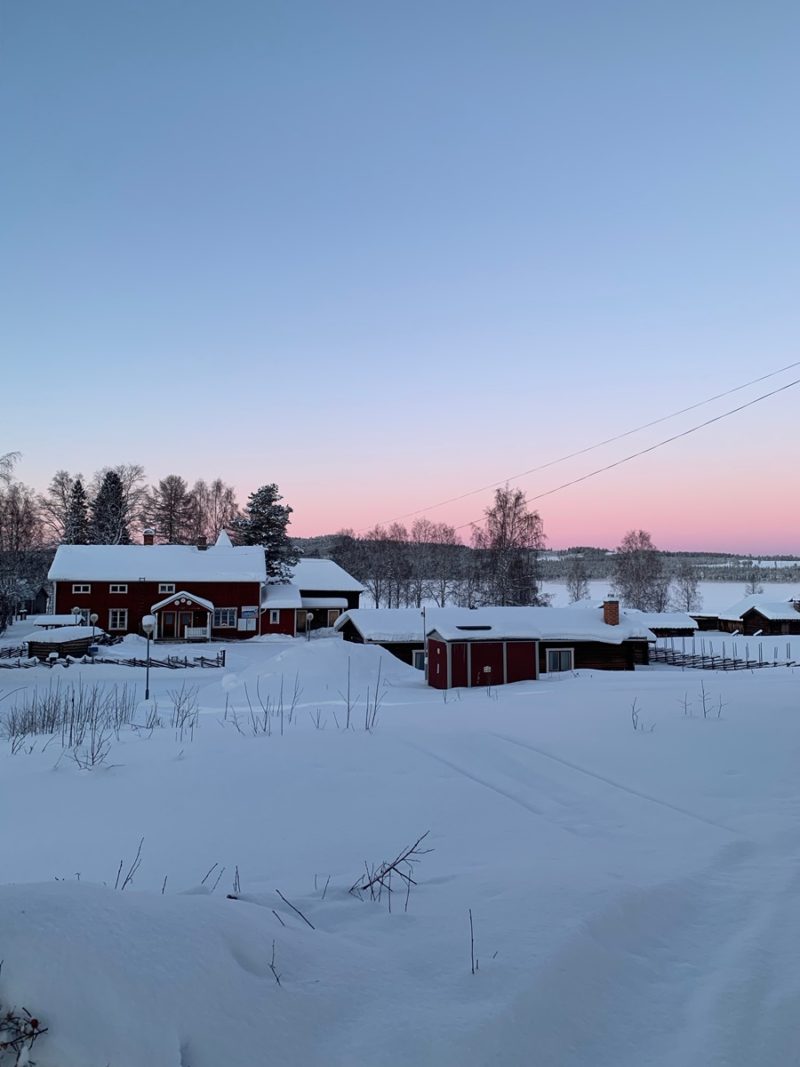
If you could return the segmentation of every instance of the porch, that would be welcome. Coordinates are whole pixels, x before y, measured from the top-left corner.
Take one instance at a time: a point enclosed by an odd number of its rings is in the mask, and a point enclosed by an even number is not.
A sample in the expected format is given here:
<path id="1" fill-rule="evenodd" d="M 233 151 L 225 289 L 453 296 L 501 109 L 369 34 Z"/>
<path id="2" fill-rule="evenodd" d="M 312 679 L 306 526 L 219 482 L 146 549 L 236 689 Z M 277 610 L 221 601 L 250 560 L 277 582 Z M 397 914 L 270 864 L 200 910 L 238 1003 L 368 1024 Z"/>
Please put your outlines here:
<path id="1" fill-rule="evenodd" d="M 157 641 L 210 641 L 214 607 L 212 602 L 183 590 L 151 606 L 151 614 L 157 619 L 153 637 Z"/>

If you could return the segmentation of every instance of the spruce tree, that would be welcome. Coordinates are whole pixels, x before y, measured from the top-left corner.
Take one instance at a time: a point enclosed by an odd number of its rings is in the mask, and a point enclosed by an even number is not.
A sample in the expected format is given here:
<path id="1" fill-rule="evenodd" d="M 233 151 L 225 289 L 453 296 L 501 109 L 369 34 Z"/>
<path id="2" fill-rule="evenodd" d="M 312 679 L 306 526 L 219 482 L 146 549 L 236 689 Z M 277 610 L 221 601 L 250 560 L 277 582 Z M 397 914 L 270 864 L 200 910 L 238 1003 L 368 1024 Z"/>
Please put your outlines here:
<path id="1" fill-rule="evenodd" d="M 89 543 L 89 527 L 88 504 L 86 494 L 81 479 L 77 478 L 73 484 L 70 492 L 67 511 L 64 526 L 64 543 L 82 545 Z"/>
<path id="2" fill-rule="evenodd" d="M 274 483 L 262 487 L 249 496 L 244 517 L 236 522 L 239 542 L 245 545 L 258 545 L 264 547 L 268 580 L 275 582 L 286 582 L 290 580 L 292 569 L 300 557 L 287 532 L 292 508 L 279 502 L 283 499 Z"/>
<path id="3" fill-rule="evenodd" d="M 126 506 L 123 486 L 119 475 L 111 469 L 105 474 L 92 504 L 92 515 L 90 529 L 90 541 L 95 544 L 130 544 L 131 540 L 126 521 Z"/>

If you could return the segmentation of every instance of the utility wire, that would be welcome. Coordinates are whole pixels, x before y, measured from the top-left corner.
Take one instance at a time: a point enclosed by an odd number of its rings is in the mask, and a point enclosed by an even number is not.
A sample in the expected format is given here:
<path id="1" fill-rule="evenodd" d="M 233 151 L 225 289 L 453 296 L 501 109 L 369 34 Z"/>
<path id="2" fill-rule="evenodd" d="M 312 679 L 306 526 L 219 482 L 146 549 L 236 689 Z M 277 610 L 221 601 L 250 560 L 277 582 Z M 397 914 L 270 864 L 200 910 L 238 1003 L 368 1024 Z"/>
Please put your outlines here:
<path id="1" fill-rule="evenodd" d="M 422 514 L 459 501 L 557 465 L 609 444 L 619 441 L 644 430 L 655 426 L 776 376 L 786 371 L 800 366 L 800 361 L 796 361 L 778 369 L 678 410 L 623 432 L 501 480 L 444 500 L 434 504 L 408 512 L 379 524 L 385 525 Z M 368 529 L 364 527 L 361 533 Z"/>
<path id="2" fill-rule="evenodd" d="M 555 487 L 528 498 L 529 503 L 536 501 L 556 493 L 620 466 L 675 441 L 688 436 L 700 430 L 746 409 L 762 401 L 800 384 L 799 378 L 725 412 L 620 459 Z M 481 520 L 477 519 L 460 525 L 454 528 L 459 531 Z"/>

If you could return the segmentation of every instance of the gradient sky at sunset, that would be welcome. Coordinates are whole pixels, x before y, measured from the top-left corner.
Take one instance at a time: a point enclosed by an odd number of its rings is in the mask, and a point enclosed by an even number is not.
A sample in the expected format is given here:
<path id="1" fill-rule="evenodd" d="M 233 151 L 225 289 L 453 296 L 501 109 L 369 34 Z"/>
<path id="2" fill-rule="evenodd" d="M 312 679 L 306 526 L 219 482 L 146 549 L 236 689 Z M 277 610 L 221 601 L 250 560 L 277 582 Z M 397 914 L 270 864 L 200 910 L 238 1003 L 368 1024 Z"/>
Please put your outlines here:
<path id="1" fill-rule="evenodd" d="M 42 489 L 57 467 L 88 473 L 105 464 L 141 461 L 150 476 L 223 477 L 245 494 L 274 480 L 295 510 L 293 532 L 304 535 L 371 526 L 518 473 L 799 359 L 800 307 L 800 6 L 791 2 L 591 2 L 383 0 L 7 0 L 0 13 L 0 110 L 4 222 L 0 250 L 1 452 L 21 450 L 18 477 Z M 645 527 L 661 547 L 800 553 L 798 387 L 663 449 L 538 503 L 551 544 L 616 544 L 629 527 Z M 671 422 L 517 482 L 531 497 L 799 376 L 796 370 Z M 492 494 L 485 492 L 428 513 L 459 525 L 479 517 Z"/>

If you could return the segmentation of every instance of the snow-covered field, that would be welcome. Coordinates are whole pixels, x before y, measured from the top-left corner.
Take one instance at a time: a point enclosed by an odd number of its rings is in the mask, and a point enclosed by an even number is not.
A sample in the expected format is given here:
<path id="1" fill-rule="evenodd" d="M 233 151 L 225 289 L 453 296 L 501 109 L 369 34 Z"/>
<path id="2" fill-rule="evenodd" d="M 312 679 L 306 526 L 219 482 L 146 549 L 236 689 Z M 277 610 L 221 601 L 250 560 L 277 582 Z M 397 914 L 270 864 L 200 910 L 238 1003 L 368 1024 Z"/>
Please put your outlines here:
<path id="1" fill-rule="evenodd" d="M 700 582 L 699 593 L 701 601 L 701 610 L 708 612 L 722 611 L 740 602 L 745 595 L 746 587 L 744 582 Z M 771 582 L 763 581 L 763 585 L 765 598 L 775 602 L 786 601 L 800 596 L 800 587 L 797 583 Z M 565 583 L 558 582 L 544 582 L 542 586 L 544 592 L 552 595 L 552 606 L 566 606 L 570 603 Z M 610 593 L 611 583 L 609 579 L 589 581 L 590 598 L 601 599 Z"/>
<path id="2" fill-rule="evenodd" d="M 10 741 L 0 742 L 0 847 L 5 869 L 0 892 L 0 1007 L 28 1008 L 49 1029 L 32 1050 L 38 1067 L 220 1067 L 224 1064 L 369 1065 L 636 1067 L 643 1065 L 784 1065 L 798 1062 L 797 1007 L 800 1000 L 800 878 L 799 673 L 786 668 L 724 674 L 649 667 L 629 674 L 594 672 L 444 696 L 427 689 L 420 674 L 384 653 L 323 637 L 316 640 L 266 639 L 230 646 L 227 670 L 153 671 L 152 684 L 163 726 L 150 730 L 121 729 L 102 764 L 84 770 L 47 737 L 31 737 L 12 755 Z M 76 666 L 0 672 L 0 716 L 51 686 L 135 683 L 142 698 L 144 671 L 123 666 Z M 354 881 L 429 830 L 405 909 L 405 885 L 395 877 L 392 906 L 348 893 Z M 168 725 L 180 686 L 196 688 L 197 726 Z M 366 701 L 378 690 L 375 728 L 365 731 Z M 140 865 L 123 892 L 119 889 L 141 843 Z M 349 665 L 352 729 L 344 729 Z M 476 974 L 472 974 L 469 909 L 474 923 Z M 273 710 L 265 735 L 261 706 Z M 239 899 L 229 899 L 238 867 Z M 633 701 L 643 730 L 632 729 Z"/>

